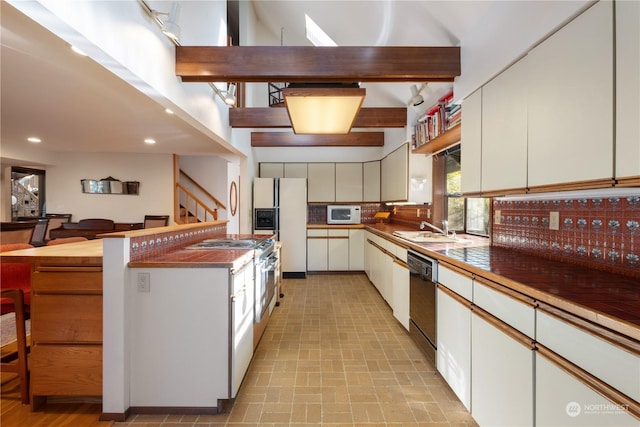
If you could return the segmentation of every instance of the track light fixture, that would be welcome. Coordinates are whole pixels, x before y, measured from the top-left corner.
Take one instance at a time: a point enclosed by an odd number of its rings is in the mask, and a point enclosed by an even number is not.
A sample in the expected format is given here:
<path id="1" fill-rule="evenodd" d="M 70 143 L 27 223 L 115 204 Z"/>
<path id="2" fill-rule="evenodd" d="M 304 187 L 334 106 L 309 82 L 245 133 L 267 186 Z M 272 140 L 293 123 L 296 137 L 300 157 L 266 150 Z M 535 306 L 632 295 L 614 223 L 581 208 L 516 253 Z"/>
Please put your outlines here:
<path id="1" fill-rule="evenodd" d="M 152 12 L 154 17 L 159 22 L 162 32 L 168 37 L 174 41 L 178 41 L 180 37 L 180 27 L 178 24 L 179 17 L 181 10 L 181 5 L 177 2 L 173 2 L 171 10 L 169 13 L 156 11 L 155 10 Z M 169 18 L 165 20 L 160 19 L 160 16 L 166 16 Z"/>
<path id="2" fill-rule="evenodd" d="M 228 87 L 227 91 L 224 96 L 224 102 L 228 105 L 235 105 L 236 101 L 236 83 L 232 83 L 227 86 Z"/>
<path id="3" fill-rule="evenodd" d="M 421 90 L 427 85 L 423 85 L 420 90 L 418 89 L 417 85 L 413 84 L 410 89 L 412 96 L 410 100 L 409 101 L 408 105 L 413 106 L 417 106 L 421 105 L 424 101 L 424 98 L 420 94 Z"/>

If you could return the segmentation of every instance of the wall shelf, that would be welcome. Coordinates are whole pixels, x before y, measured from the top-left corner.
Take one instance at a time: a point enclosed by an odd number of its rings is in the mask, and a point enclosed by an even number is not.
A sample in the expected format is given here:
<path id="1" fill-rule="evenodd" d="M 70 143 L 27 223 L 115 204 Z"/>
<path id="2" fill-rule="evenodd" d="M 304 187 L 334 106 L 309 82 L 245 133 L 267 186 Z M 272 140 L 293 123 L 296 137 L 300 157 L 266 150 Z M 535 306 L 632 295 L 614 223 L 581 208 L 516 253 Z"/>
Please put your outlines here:
<path id="1" fill-rule="evenodd" d="M 412 150 L 412 154 L 434 154 L 451 147 L 460 141 L 461 137 L 461 124 L 458 124 L 424 144 Z"/>

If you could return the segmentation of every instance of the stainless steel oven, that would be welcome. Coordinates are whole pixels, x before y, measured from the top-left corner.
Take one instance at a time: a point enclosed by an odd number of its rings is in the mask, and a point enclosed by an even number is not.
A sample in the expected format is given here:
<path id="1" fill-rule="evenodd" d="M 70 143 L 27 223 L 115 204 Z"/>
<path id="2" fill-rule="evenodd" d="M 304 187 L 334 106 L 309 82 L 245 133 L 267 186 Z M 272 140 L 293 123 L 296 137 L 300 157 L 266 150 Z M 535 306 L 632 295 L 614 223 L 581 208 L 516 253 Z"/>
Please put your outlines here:
<path id="1" fill-rule="evenodd" d="M 435 364 L 436 344 L 436 293 L 437 271 L 437 261 L 416 252 L 408 251 L 407 261 L 410 272 L 410 334 L 414 340 Z"/>
<path id="2" fill-rule="evenodd" d="M 263 248 L 256 253 L 255 274 L 255 286 L 254 323 L 260 323 L 269 308 L 270 303 L 275 296 L 276 288 L 276 273 L 278 260 L 277 253 L 274 249 L 274 241 L 270 239 L 268 247 Z"/>

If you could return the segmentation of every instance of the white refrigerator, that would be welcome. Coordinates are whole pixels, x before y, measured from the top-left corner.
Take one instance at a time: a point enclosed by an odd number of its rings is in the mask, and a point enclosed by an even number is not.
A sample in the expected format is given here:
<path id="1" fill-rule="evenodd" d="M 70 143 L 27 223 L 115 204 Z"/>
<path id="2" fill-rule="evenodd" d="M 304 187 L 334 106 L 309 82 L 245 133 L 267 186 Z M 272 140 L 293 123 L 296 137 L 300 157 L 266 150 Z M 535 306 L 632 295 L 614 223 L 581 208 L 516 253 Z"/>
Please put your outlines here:
<path id="1" fill-rule="evenodd" d="M 281 269 L 284 278 L 306 278 L 306 238 L 307 216 L 307 180 L 303 178 L 255 178 L 253 188 L 253 210 L 263 208 L 275 208 L 276 216 L 276 226 L 274 230 L 254 230 L 254 233 L 259 234 L 273 233 L 278 235 L 278 240 L 282 243 L 281 262 Z"/>

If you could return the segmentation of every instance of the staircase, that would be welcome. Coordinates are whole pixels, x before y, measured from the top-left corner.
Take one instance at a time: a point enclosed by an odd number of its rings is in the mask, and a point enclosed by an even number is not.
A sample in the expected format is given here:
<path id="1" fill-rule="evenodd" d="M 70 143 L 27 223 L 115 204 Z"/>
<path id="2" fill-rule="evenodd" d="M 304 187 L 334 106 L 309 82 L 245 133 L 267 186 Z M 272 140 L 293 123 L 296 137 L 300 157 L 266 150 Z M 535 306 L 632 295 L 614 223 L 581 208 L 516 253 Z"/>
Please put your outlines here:
<path id="1" fill-rule="evenodd" d="M 179 168 L 179 159 L 177 155 L 174 155 L 174 221 L 178 224 L 186 224 L 190 223 L 214 221 L 218 219 L 218 209 L 226 209 L 225 205 L 212 195 L 203 187 L 186 173 Z M 189 188 L 198 190 L 201 195 L 200 197 L 196 196 Z"/>

